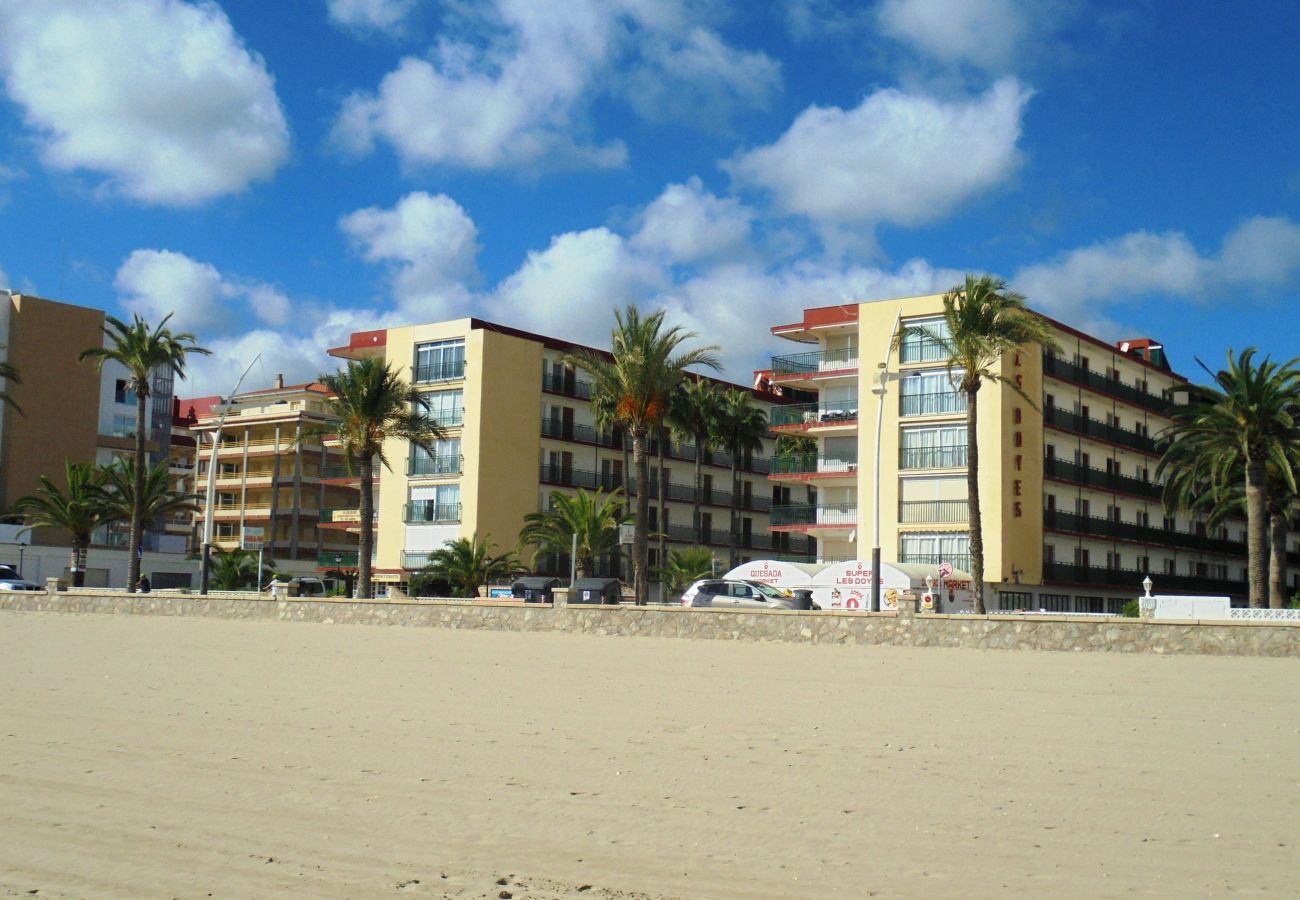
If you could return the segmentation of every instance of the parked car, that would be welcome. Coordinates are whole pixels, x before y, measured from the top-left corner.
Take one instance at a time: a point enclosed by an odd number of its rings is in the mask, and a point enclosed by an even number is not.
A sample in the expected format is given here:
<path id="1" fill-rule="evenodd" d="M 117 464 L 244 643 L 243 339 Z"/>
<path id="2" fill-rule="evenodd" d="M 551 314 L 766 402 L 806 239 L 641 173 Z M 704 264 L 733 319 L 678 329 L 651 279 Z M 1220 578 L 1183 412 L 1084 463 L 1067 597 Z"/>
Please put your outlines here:
<path id="1" fill-rule="evenodd" d="M 756 581 L 743 580 L 706 579 L 694 582 L 682 595 L 681 605 L 700 608 L 801 609 L 820 609 L 811 599 L 809 592 L 792 592 Z"/>
<path id="2" fill-rule="evenodd" d="M 21 591 L 44 592 L 44 587 L 20 577 L 13 567 L 6 565 L 0 565 L 0 591 Z"/>

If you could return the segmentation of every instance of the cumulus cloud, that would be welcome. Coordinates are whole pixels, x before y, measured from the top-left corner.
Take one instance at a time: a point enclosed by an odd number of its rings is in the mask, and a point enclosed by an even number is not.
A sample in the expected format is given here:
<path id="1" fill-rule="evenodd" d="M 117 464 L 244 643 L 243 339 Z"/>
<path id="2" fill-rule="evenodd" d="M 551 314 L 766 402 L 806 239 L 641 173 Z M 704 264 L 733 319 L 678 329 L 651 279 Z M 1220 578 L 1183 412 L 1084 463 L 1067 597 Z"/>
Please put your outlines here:
<path id="1" fill-rule="evenodd" d="M 171 250 L 137 249 L 128 256 L 115 275 L 114 286 L 124 307 L 154 324 L 171 314 L 168 326 L 174 330 L 198 333 L 229 330 L 245 323 L 250 317 L 269 325 L 283 325 L 290 319 L 291 301 L 281 291 L 267 284 L 246 278 L 225 276 L 212 265 Z"/>
<path id="2" fill-rule="evenodd" d="M 147 203 L 182 206 L 245 190 L 252 181 L 269 178 L 288 156 L 289 136 L 284 114 L 263 60 L 245 46 L 217 4 L 192 5 L 174 0 L 152 0 L 107 4 L 94 0 L 66 0 L 57 4 L 6 3 L 0 13 L 0 60 L 9 97 L 23 109 L 26 124 L 40 137 L 42 162 L 58 171 L 86 171 L 106 176 L 105 188 Z"/>
<path id="3" fill-rule="evenodd" d="M 639 216 L 639 228 L 630 240 L 631 247 L 639 251 L 659 256 L 673 263 L 688 263 L 706 259 L 732 256 L 747 251 L 756 212 L 733 198 L 720 198 L 704 189 L 699 178 L 693 177 L 684 184 L 671 184 Z"/>
<path id="4" fill-rule="evenodd" d="M 462 313 L 470 298 L 467 283 L 477 281 L 477 228 L 466 211 L 449 196 L 414 192 L 403 197 L 391 210 L 371 207 L 349 213 L 340 219 L 339 227 L 365 261 L 387 265 L 390 269 L 394 296 L 403 312 L 415 319 L 433 321 Z"/>
<path id="5" fill-rule="evenodd" d="M 920 51 L 926 55 L 948 63 L 960 62 L 984 69 L 996 69 L 1006 65 L 1015 59 L 1017 49 L 1030 30 L 1028 6 L 1011 0 L 883 0 L 878 10 L 878 25 L 883 33 Z"/>
<path id="6" fill-rule="evenodd" d="M 0 289 L 10 289 L 10 285 L 11 283 L 9 277 L 1 265 L 0 268 Z"/>
<path id="7" fill-rule="evenodd" d="M 427 57 L 405 57 L 373 92 L 355 92 L 343 104 L 332 133 L 336 145 L 353 154 L 369 153 L 378 141 L 388 142 L 407 165 L 442 164 L 483 170 L 507 167 L 548 168 L 609 168 L 625 165 L 628 151 L 621 141 L 593 138 L 587 108 L 596 96 L 619 93 L 646 114 L 668 114 L 689 104 L 714 107 L 715 117 L 730 105 L 764 103 L 777 80 L 777 64 L 762 54 L 737 51 L 687 14 L 693 7 L 678 0 L 575 0 L 562 4 L 538 4 L 521 0 L 498 0 L 480 7 L 466 7 L 456 29 L 447 29 Z"/>
<path id="8" fill-rule="evenodd" d="M 1184 234 L 1177 232 L 1154 233 L 1141 231 L 1066 252 L 1050 261 L 1021 269 L 1011 281 L 1039 309 L 1074 320 L 1096 317 L 1096 305 L 1112 304 L 1128 298 L 1153 295 L 1207 302 L 1225 295 L 1252 294 L 1292 280 L 1300 273 L 1300 225 L 1282 217 L 1256 217 L 1245 221 L 1225 235 L 1219 254 L 1202 255 Z"/>
<path id="9" fill-rule="evenodd" d="M 775 143 L 740 154 L 725 165 L 738 185 L 768 190 L 778 211 L 808 217 L 817 228 L 884 223 L 915 226 L 943 218 L 964 202 L 1003 183 L 1018 167 L 1022 112 L 1030 94 L 1014 79 L 1003 79 L 978 98 L 967 101 L 949 101 L 888 88 L 871 94 L 852 110 L 813 106 L 805 110 Z"/>
<path id="10" fill-rule="evenodd" d="M 385 31 L 391 32 L 400 29 L 415 5 L 415 0 L 327 0 L 327 9 L 330 20 L 341 26 L 362 30 Z"/>

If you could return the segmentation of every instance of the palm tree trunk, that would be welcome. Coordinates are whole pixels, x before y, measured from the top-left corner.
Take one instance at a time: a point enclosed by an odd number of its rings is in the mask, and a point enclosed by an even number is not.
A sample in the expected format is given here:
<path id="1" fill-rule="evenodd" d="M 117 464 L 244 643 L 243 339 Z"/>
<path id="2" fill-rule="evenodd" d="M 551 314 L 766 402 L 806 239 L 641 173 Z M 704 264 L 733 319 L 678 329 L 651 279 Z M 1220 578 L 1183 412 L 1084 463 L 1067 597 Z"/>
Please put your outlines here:
<path id="1" fill-rule="evenodd" d="M 1270 544 L 1271 554 L 1269 572 L 1269 604 L 1271 608 L 1280 609 L 1286 607 L 1286 542 L 1288 531 L 1288 525 L 1285 512 L 1274 509 L 1270 514 Z"/>
<path id="2" fill-rule="evenodd" d="M 647 583 L 646 579 L 648 562 L 648 536 L 646 527 L 649 510 L 649 460 L 646 450 L 646 432 L 630 429 L 631 433 L 633 460 L 637 470 L 636 483 L 637 487 L 633 553 L 633 570 L 634 596 L 636 605 L 645 605 L 648 598 Z"/>
<path id="3" fill-rule="evenodd" d="M 358 569 L 357 598 L 366 599 L 371 596 L 372 564 L 373 540 L 374 490 L 372 479 L 374 462 L 372 455 L 364 455 L 359 464 L 360 482 L 360 500 L 359 504 L 360 524 L 358 550 Z"/>
<path id="4" fill-rule="evenodd" d="M 624 495 L 628 504 L 633 504 L 634 484 L 633 469 L 631 457 L 631 442 L 630 429 L 624 427 L 621 432 L 622 460 Z M 626 571 L 626 579 L 634 582 L 633 563 L 632 559 L 626 559 L 627 553 L 624 549 L 624 545 L 619 544 L 619 553 L 620 571 Z M 626 567 L 624 570 L 624 562 L 626 562 Z"/>
<path id="5" fill-rule="evenodd" d="M 980 615 L 986 614 L 984 599 L 984 551 L 982 535 L 982 518 L 980 504 L 977 429 L 977 394 L 979 387 L 978 383 L 968 389 L 967 428 L 967 470 L 969 520 L 970 524 L 969 541 L 974 612 Z"/>
<path id="6" fill-rule="evenodd" d="M 731 457 L 731 491 L 729 541 L 730 546 L 729 555 L 730 568 L 735 569 L 739 564 L 739 523 L 740 489 L 739 453 L 733 448 L 729 450 Z"/>
<path id="7" fill-rule="evenodd" d="M 73 572 L 72 587 L 83 587 L 85 579 L 86 544 L 78 540 L 73 541 L 71 560 Z"/>
<path id="8" fill-rule="evenodd" d="M 1265 604 L 1267 573 L 1267 520 L 1265 491 L 1266 465 L 1264 460 L 1249 457 L 1246 468 L 1246 496 L 1249 606 L 1253 608 L 1262 608 Z"/>
<path id="9" fill-rule="evenodd" d="M 694 487 L 693 518 L 692 525 L 696 546 L 701 547 L 705 546 L 705 541 L 702 532 L 701 505 L 702 477 L 702 451 L 703 440 L 701 434 L 695 434 L 694 469 Z"/>
<path id="10" fill-rule="evenodd" d="M 668 474 L 666 464 L 666 454 L 669 432 L 666 427 L 660 426 L 659 431 L 658 462 L 658 526 L 657 544 L 659 565 L 663 567 L 666 563 Z"/>
<path id="11" fill-rule="evenodd" d="M 133 479 L 134 484 L 129 551 L 127 590 L 133 591 L 139 579 L 141 564 L 140 553 L 144 524 L 144 487 L 146 467 L 145 448 L 146 407 L 148 392 L 138 385 L 136 400 L 137 418 L 134 440 L 135 448 Z"/>

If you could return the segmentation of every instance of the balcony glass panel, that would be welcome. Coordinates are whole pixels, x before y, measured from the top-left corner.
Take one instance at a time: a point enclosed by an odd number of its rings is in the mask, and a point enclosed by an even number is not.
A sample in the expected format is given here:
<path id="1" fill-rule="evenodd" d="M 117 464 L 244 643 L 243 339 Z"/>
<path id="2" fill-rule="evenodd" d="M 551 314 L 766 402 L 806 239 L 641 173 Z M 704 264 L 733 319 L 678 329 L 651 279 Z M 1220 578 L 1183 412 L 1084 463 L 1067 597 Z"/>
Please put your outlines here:
<path id="1" fill-rule="evenodd" d="M 411 524 L 445 522 L 456 522 L 460 520 L 461 510 L 461 503 L 442 503 L 431 500 L 420 500 L 407 503 L 404 509 L 404 521 Z"/>

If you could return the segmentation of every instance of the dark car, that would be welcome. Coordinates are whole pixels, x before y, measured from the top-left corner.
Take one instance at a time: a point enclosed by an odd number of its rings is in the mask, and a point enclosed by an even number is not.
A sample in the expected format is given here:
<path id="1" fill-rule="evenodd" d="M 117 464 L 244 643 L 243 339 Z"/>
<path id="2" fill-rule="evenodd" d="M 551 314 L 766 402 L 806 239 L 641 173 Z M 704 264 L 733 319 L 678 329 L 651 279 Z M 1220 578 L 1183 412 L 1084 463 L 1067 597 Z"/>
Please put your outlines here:
<path id="1" fill-rule="evenodd" d="M 721 579 L 705 579 L 693 583 L 682 596 L 681 605 L 699 608 L 800 609 L 818 609 L 806 592 L 799 592 L 803 596 L 796 596 L 796 592 L 774 587 L 758 581 Z"/>

